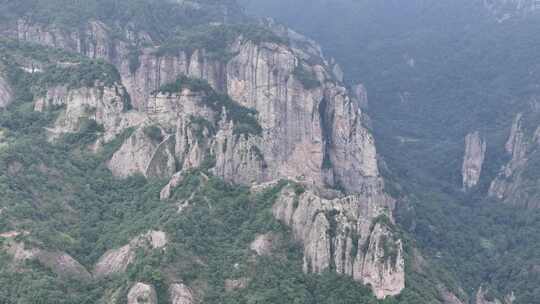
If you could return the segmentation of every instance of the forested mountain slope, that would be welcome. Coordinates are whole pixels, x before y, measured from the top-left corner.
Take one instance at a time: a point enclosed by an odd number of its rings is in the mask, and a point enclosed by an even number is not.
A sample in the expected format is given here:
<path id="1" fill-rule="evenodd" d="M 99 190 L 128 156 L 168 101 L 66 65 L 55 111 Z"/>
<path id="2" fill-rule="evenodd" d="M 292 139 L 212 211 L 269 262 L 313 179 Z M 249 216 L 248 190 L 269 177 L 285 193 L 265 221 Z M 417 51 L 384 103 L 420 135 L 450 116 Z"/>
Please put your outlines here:
<path id="1" fill-rule="evenodd" d="M 361 102 L 344 87 L 340 70 L 333 60 L 326 60 L 316 43 L 280 25 L 255 21 L 243 15 L 234 1 L 103 0 L 83 1 L 57 0 L 0 1 L 0 211 L 0 302 L 5 303 L 434 303 L 464 295 L 451 279 L 437 277 L 438 268 L 423 260 L 413 241 L 394 223 L 395 202 L 380 172 L 379 160 L 367 118 L 360 108 Z"/>
<path id="2" fill-rule="evenodd" d="M 353 88 L 366 87 L 369 100 L 366 110 L 371 117 L 378 150 L 389 166 L 388 178 L 403 187 L 400 195 L 405 203 L 398 203 L 398 223 L 414 236 L 427 258 L 444 267 L 459 281 L 473 303 L 493 302 L 536 303 L 538 298 L 538 269 L 540 254 L 537 243 L 539 229 L 538 138 L 538 117 L 539 75 L 537 50 L 539 45 L 540 17 L 535 1 L 310 1 L 248 1 L 243 2 L 254 13 L 263 12 L 313 37 L 322 43 L 323 49 L 343 66 L 347 83 Z M 487 291 L 488 297 L 478 296 Z"/>

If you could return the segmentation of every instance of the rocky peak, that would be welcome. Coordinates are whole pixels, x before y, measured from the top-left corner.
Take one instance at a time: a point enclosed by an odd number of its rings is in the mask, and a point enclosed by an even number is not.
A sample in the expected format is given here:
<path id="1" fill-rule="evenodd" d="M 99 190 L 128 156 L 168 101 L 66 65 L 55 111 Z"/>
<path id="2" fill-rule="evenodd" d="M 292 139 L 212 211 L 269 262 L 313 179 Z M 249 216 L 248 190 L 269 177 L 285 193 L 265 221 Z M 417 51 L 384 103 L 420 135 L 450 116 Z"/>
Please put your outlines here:
<path id="1" fill-rule="evenodd" d="M 477 185 L 481 175 L 483 163 L 485 158 L 486 148 L 486 141 L 483 139 L 478 131 L 471 133 L 467 134 L 465 141 L 465 151 L 462 169 L 463 185 L 463 189 L 467 190 Z"/>
<path id="2" fill-rule="evenodd" d="M 139 282 L 132 286 L 128 293 L 127 298 L 127 304 L 156 304 L 158 303 L 156 290 L 155 290 L 154 286 Z"/>

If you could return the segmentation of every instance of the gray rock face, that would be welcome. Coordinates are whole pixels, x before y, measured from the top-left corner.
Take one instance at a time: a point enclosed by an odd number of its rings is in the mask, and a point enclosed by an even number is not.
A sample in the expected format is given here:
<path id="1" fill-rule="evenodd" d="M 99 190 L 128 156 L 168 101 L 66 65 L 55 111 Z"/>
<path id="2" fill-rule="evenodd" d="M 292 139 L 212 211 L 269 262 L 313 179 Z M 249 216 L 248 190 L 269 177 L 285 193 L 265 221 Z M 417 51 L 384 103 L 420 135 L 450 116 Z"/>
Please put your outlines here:
<path id="1" fill-rule="evenodd" d="M 328 269 L 332 269 L 339 273 L 351 276 L 357 281 L 370 285 L 375 295 L 380 299 L 390 296 L 399 294 L 405 286 L 404 260 L 402 242 L 394 236 L 389 208 L 393 203 L 392 199 L 375 189 L 369 189 L 361 194 L 331 200 L 323 199 L 310 191 L 298 196 L 291 187 L 285 187 L 273 208 L 274 216 L 292 228 L 295 238 L 302 242 L 304 247 L 304 272 L 320 273 Z"/>
<path id="2" fill-rule="evenodd" d="M 470 189 L 477 185 L 481 175 L 483 163 L 485 158 L 486 148 L 486 143 L 478 131 L 476 131 L 467 135 L 465 139 L 465 151 L 463 163 L 462 167 L 463 189 L 466 190 Z"/>
<path id="3" fill-rule="evenodd" d="M 173 175 L 176 170 L 176 165 L 174 155 L 174 138 L 169 135 L 165 135 L 161 129 L 156 127 L 161 136 L 157 139 L 152 137 L 148 134 L 147 128 L 152 128 L 152 125 L 147 124 L 143 124 L 130 136 L 108 162 L 108 167 L 116 176 L 125 177 L 138 173 L 142 173 L 145 177 L 152 177 L 167 178 Z"/>
<path id="4" fill-rule="evenodd" d="M 169 289 L 170 299 L 171 304 L 193 304 L 195 303 L 195 299 L 193 294 L 191 290 L 185 285 L 180 283 L 177 283 L 170 285 Z"/>
<path id="5" fill-rule="evenodd" d="M 532 154 L 538 146 L 540 142 L 540 127 L 534 131 L 525 129 L 524 124 L 524 115 L 517 114 L 510 130 L 510 135 L 505 146 L 506 152 L 510 159 L 501 169 L 497 177 L 492 181 L 489 191 L 489 196 L 495 197 L 509 204 L 522 206 L 532 208 L 536 208 L 540 206 L 540 199 L 535 191 L 530 192 L 530 187 L 536 187 L 536 181 L 534 176 L 530 176 L 536 173 L 535 168 L 529 168 L 530 159 L 538 156 Z"/>
<path id="6" fill-rule="evenodd" d="M 362 115 L 357 102 L 352 102 L 345 89 L 335 82 L 331 64 L 326 63 L 320 52 L 319 47 L 296 33 L 280 28 L 281 34 L 290 36 L 290 46 L 264 42 L 257 44 L 239 37 L 229 48 L 228 52 L 235 55 L 227 62 L 217 61 L 206 55 L 206 50 L 197 50 L 190 56 L 181 51 L 165 55 L 156 53 L 157 46 L 140 48 L 139 65 L 135 70 L 129 68 L 130 42 L 136 38 L 152 43 L 145 33 L 133 33 L 126 30 L 124 39 L 114 39 L 106 25 L 98 22 L 89 23 L 84 30 L 67 33 L 52 26 L 45 26 L 21 20 L 11 34 L 19 39 L 79 52 L 93 58 L 102 58 L 115 65 L 135 107 L 157 121 L 175 125 L 176 156 L 185 168 L 199 166 L 206 157 L 204 153 L 212 152 L 216 160 L 215 173 L 230 181 L 243 183 L 264 182 L 282 178 L 301 180 L 321 186 L 339 186 L 349 192 L 356 192 L 378 176 L 376 153 L 372 137 L 362 123 Z M 196 139 L 186 120 L 177 118 L 182 111 L 173 107 L 182 103 L 177 101 L 197 97 L 193 96 L 176 96 L 176 101 L 162 96 L 153 97 L 152 93 L 161 85 L 175 80 L 180 75 L 187 75 L 207 80 L 216 90 L 226 93 L 241 105 L 258 111 L 258 120 L 263 130 L 262 136 L 240 137 L 231 135 L 231 125 L 222 124 L 216 132 L 216 136 L 205 142 Z M 147 156 L 130 156 L 135 146 L 122 149 L 122 157 L 117 157 L 110 166 L 117 169 Z M 319 81 L 320 87 L 306 88 L 294 71 L 300 64 Z M 139 163 L 125 172 L 117 172 L 121 177 L 136 172 L 145 174 L 145 165 Z M 196 116 L 205 117 L 209 114 L 199 107 Z M 308 60 L 315 64 L 305 65 Z"/>
<path id="7" fill-rule="evenodd" d="M 12 90 L 8 84 L 8 83 L 0 73 L 0 109 L 7 107 L 11 102 L 13 93 Z"/>
<path id="8" fill-rule="evenodd" d="M 125 89 L 119 84 L 109 87 L 98 86 L 89 88 L 85 87 L 76 89 L 70 89 L 66 86 L 58 86 L 49 88 L 46 92 L 44 96 L 38 97 L 34 104 L 34 109 L 41 112 L 55 108 L 64 108 L 52 128 L 48 129 L 51 139 L 55 139 L 64 134 L 68 133 L 72 133 L 80 131 L 81 125 L 84 120 L 93 120 L 98 124 L 103 126 L 104 132 L 101 140 L 108 142 L 127 128 L 140 124 L 144 119 L 144 114 L 133 111 L 125 112 L 124 109 Z"/>
<path id="9" fill-rule="evenodd" d="M 364 85 L 360 83 L 356 85 L 352 88 L 354 95 L 355 98 L 359 104 L 359 106 L 363 109 L 367 109 L 369 104 L 367 91 Z"/>
<path id="10" fill-rule="evenodd" d="M 132 286 L 128 293 L 127 298 L 127 304 L 158 304 L 157 298 L 157 294 L 155 288 L 151 285 L 138 282 Z"/>
<path id="11" fill-rule="evenodd" d="M 122 273 L 126 271 L 128 266 L 136 259 L 136 251 L 138 248 L 149 249 L 159 249 L 164 248 L 167 244 L 167 237 L 165 233 L 161 231 L 150 231 L 147 233 L 139 236 L 131 240 L 129 244 L 116 249 L 112 249 L 106 252 L 98 261 L 94 267 L 93 273 L 96 278 L 103 278 L 118 273 Z"/>
<path id="12" fill-rule="evenodd" d="M 270 233 L 258 235 L 257 236 L 254 241 L 250 244 L 250 249 L 255 252 L 260 256 L 269 255 L 270 255 L 274 246 L 274 242 L 276 241 L 276 237 L 271 233 Z"/>

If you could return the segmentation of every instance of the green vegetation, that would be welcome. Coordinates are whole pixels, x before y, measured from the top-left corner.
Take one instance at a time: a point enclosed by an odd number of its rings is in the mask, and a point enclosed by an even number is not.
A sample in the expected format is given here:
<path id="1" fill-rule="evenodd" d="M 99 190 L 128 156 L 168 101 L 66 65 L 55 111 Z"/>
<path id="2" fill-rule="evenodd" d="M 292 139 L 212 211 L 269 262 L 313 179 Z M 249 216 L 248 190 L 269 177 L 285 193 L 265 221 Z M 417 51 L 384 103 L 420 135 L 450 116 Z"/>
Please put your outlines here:
<path id="1" fill-rule="evenodd" d="M 195 92 L 212 92 L 213 90 L 211 86 L 209 85 L 207 81 L 197 78 L 192 78 L 184 75 L 180 75 L 175 82 L 165 84 L 160 87 L 154 94 L 158 92 L 163 93 L 170 94 L 168 95 L 176 94 L 180 93 L 183 89 L 188 89 Z"/>
<path id="2" fill-rule="evenodd" d="M 31 232 L 24 242 L 43 248 L 66 251 L 89 268 L 107 249 L 119 247 L 135 236 L 152 228 L 167 231 L 170 243 L 166 252 L 138 252 L 136 261 L 126 273 L 101 282 L 84 283 L 73 280 L 66 281 L 34 262 L 25 264 L 23 272 L 0 271 L 0 298 L 5 304 L 17 303 L 22 300 L 28 303 L 96 303 L 107 291 L 120 290 L 124 299 L 129 283 L 138 279 L 156 286 L 160 303 L 167 303 L 167 287 L 173 277 L 190 284 L 205 282 L 204 303 L 243 303 L 252 301 L 271 304 L 284 300 L 293 303 L 356 303 L 360 298 L 367 303 L 378 303 L 368 289 L 349 279 L 328 273 L 321 276 L 302 274 L 301 251 L 290 237 L 290 232 L 272 217 L 271 207 L 283 184 L 253 197 L 246 188 L 232 186 L 212 176 L 208 180 L 199 172 L 190 172 L 169 202 L 159 202 L 159 192 L 164 183 L 136 177 L 121 180 L 114 178 L 104 166 L 102 153 L 95 155 L 79 149 L 77 145 L 52 145 L 44 140 L 42 127 L 52 121 L 41 113 L 26 112 L 21 105 L 0 114 L 1 127 L 9 129 L 9 148 L 0 152 L 0 169 L 1 191 L 0 205 L 4 208 L 1 231 L 26 230 Z M 249 244 L 257 234 L 270 231 L 279 236 L 274 257 L 252 259 Z M 250 278 L 246 289 L 229 292 L 224 291 L 225 279 Z M 180 214 L 176 212 L 176 202 L 189 200 L 189 207 Z M 8 269 L 10 258 L 0 251 L 0 264 L 3 270 Z M 17 172 L 5 170 L 16 161 L 21 165 Z M 10 115 L 17 115 L 17 125 L 12 125 Z"/>
<path id="3" fill-rule="evenodd" d="M 260 44 L 264 42 L 269 42 L 283 44 L 289 44 L 286 40 L 278 36 L 268 29 L 254 23 L 250 24 L 234 24 L 208 25 L 200 26 L 177 32 L 173 38 L 161 45 L 157 52 L 159 55 L 172 54 L 177 54 L 179 50 L 191 53 L 196 50 L 206 50 L 206 56 L 225 62 L 234 54 L 227 53 L 227 49 L 240 35 L 245 40 L 253 41 L 253 43 Z"/>
<path id="4" fill-rule="evenodd" d="M 143 133 L 147 136 L 152 140 L 159 143 L 160 142 L 163 140 L 163 137 L 161 129 L 156 125 L 148 125 L 150 126 L 145 126 L 143 129 Z"/>
<path id="5" fill-rule="evenodd" d="M 28 102 L 32 101 L 36 95 L 42 95 L 48 88 L 60 85 L 65 86 L 69 89 L 74 89 L 82 87 L 110 86 L 120 83 L 120 77 L 115 67 L 101 60 L 93 60 L 77 55 L 54 49 L 7 39 L 0 39 L 0 63 L 7 78 L 14 90 L 16 100 Z M 22 69 L 22 67 L 30 62 L 38 72 L 31 73 Z M 125 93 L 124 100 L 125 108 L 129 110 L 130 104 L 129 97 Z"/>
<path id="6" fill-rule="evenodd" d="M 262 133 L 262 129 L 256 118 L 257 111 L 240 105 L 234 101 L 227 95 L 216 92 L 206 81 L 192 78 L 182 75 L 173 83 L 166 84 L 160 87 L 158 92 L 171 94 L 178 93 L 184 89 L 189 89 L 195 92 L 199 92 L 204 94 L 203 99 L 203 103 L 217 113 L 220 117 L 224 110 L 227 112 L 227 118 L 235 123 L 234 130 L 235 134 L 240 134 L 249 135 L 247 134 L 259 135 Z"/>
<path id="7" fill-rule="evenodd" d="M 297 80 L 301 82 L 304 87 L 305 88 L 309 90 L 314 89 L 320 86 L 321 85 L 319 81 L 313 73 L 313 72 L 307 70 L 307 68 L 301 63 L 294 68 L 293 74 Z"/>
<path id="8" fill-rule="evenodd" d="M 225 17 L 223 7 L 228 7 L 227 15 L 230 22 L 238 21 L 243 18 L 233 1 L 226 0 L 218 2 L 206 0 L 196 0 L 197 5 L 180 4 L 175 1 L 161 0 L 93 0 L 89 1 L 69 0 L 21 0 L 19 1 L 4 1 L 0 9 L 0 21 L 9 22 L 21 17 L 30 17 L 35 22 L 55 25 L 63 29 L 76 29 L 93 20 L 100 20 L 112 28 L 129 26 L 138 31 L 142 31 L 151 35 L 153 40 L 164 41 L 171 38 L 177 31 L 202 24 L 207 24 L 211 22 L 223 22 Z"/>

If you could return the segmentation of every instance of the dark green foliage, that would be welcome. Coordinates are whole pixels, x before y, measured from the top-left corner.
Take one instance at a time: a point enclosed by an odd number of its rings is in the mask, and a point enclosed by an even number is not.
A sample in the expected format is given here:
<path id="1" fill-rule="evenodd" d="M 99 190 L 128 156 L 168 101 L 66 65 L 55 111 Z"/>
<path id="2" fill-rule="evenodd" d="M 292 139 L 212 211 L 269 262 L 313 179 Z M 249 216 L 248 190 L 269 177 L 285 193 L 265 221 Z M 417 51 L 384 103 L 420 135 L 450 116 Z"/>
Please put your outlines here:
<path id="1" fill-rule="evenodd" d="M 118 72 L 115 67 L 101 60 L 93 60 L 77 55 L 54 49 L 27 43 L 15 41 L 7 39 L 0 39 L 0 61 L 5 67 L 7 78 L 14 87 L 16 95 L 15 99 L 19 101 L 31 101 L 33 97 L 33 93 L 41 93 L 45 88 L 58 85 L 64 85 L 71 89 L 83 87 L 106 86 L 111 86 L 116 83 L 120 83 L 120 77 Z M 43 68 L 43 73 L 27 73 L 18 67 L 19 63 L 28 61 L 37 61 Z"/>
<path id="2" fill-rule="evenodd" d="M 172 54 L 176 54 L 180 51 L 184 51 L 191 53 L 196 50 L 204 50 L 209 57 L 225 62 L 233 55 L 226 52 L 228 48 L 240 35 L 244 40 L 248 40 L 256 44 L 260 44 L 264 42 L 269 42 L 281 44 L 288 44 L 288 42 L 275 34 L 270 30 L 254 23 L 255 24 L 236 24 L 204 25 L 177 32 L 175 37 L 161 45 L 158 51 L 158 55 Z"/>
<path id="3" fill-rule="evenodd" d="M 140 66 L 141 62 L 140 61 L 140 50 L 139 50 L 136 48 L 131 48 L 128 55 L 129 57 L 129 67 L 130 73 L 134 74 Z"/>
<path id="4" fill-rule="evenodd" d="M 110 159 L 112 156 L 121 146 L 135 131 L 135 127 L 132 127 L 125 130 L 111 141 L 106 144 L 103 148 L 101 152 L 103 159 Z"/>
<path id="5" fill-rule="evenodd" d="M 316 77 L 314 73 L 308 70 L 307 69 L 302 63 L 301 63 L 296 66 L 296 67 L 293 72 L 293 74 L 297 80 L 301 82 L 304 87 L 305 88 L 309 90 L 314 89 L 320 86 L 321 85 L 319 81 Z"/>
<path id="6" fill-rule="evenodd" d="M 158 126 L 154 125 L 148 125 L 150 126 L 145 126 L 143 129 L 143 133 L 147 136 L 152 140 L 159 143 L 160 142 L 163 140 L 163 137 L 161 129 Z"/>
<path id="7" fill-rule="evenodd" d="M 166 93 L 170 95 L 180 93 L 184 89 L 188 89 L 195 92 L 212 92 L 213 90 L 211 86 L 209 85 L 207 81 L 201 79 L 188 77 L 184 75 L 180 75 L 175 82 L 165 84 L 160 87 L 154 94 L 158 92 L 162 93 Z"/>
<path id="8" fill-rule="evenodd" d="M 195 130 L 197 138 L 200 140 L 204 140 L 204 130 L 207 130 L 210 134 L 214 134 L 215 132 L 215 127 L 211 122 L 204 118 L 199 116 L 191 116 L 190 118 L 191 124 L 195 126 Z"/>
<path id="9" fill-rule="evenodd" d="M 81 121 L 79 132 L 75 133 L 70 133 L 65 135 L 62 140 L 64 144 L 69 145 L 76 145 L 83 146 L 88 145 L 94 142 L 104 131 L 103 126 L 98 124 L 95 120 L 86 118 Z"/>
<path id="10" fill-rule="evenodd" d="M 244 19 L 234 1 L 226 1 L 214 2 L 206 0 L 197 0 L 197 4 L 201 5 L 200 9 L 188 4 L 180 4 L 176 1 L 160 0 L 51 0 L 44 1 L 38 0 L 2 0 L 0 8 L 0 17 L 3 22 L 13 21 L 21 17 L 31 17 L 31 21 L 49 24 L 53 24 L 63 29 L 71 30 L 80 28 L 92 20 L 100 20 L 112 28 L 131 26 L 137 31 L 142 31 L 151 35 L 152 39 L 159 41 L 169 40 L 177 31 L 202 24 L 207 24 L 211 22 L 235 22 Z M 226 20 L 224 8 L 227 8 L 228 21 Z"/>
<path id="11" fill-rule="evenodd" d="M 296 195 L 298 196 L 303 194 L 304 192 L 305 194 L 305 188 L 302 184 L 296 183 L 294 185 L 294 190 Z"/>
<path id="12" fill-rule="evenodd" d="M 93 61 L 85 60 L 65 67 L 57 66 L 51 66 L 45 69 L 43 74 L 37 83 L 43 87 L 47 87 L 57 85 L 66 85 L 70 88 L 89 87 L 93 87 L 97 85 L 106 86 L 111 86 L 116 83 L 120 83 L 120 77 L 116 69 L 111 65 L 100 60 Z"/>

